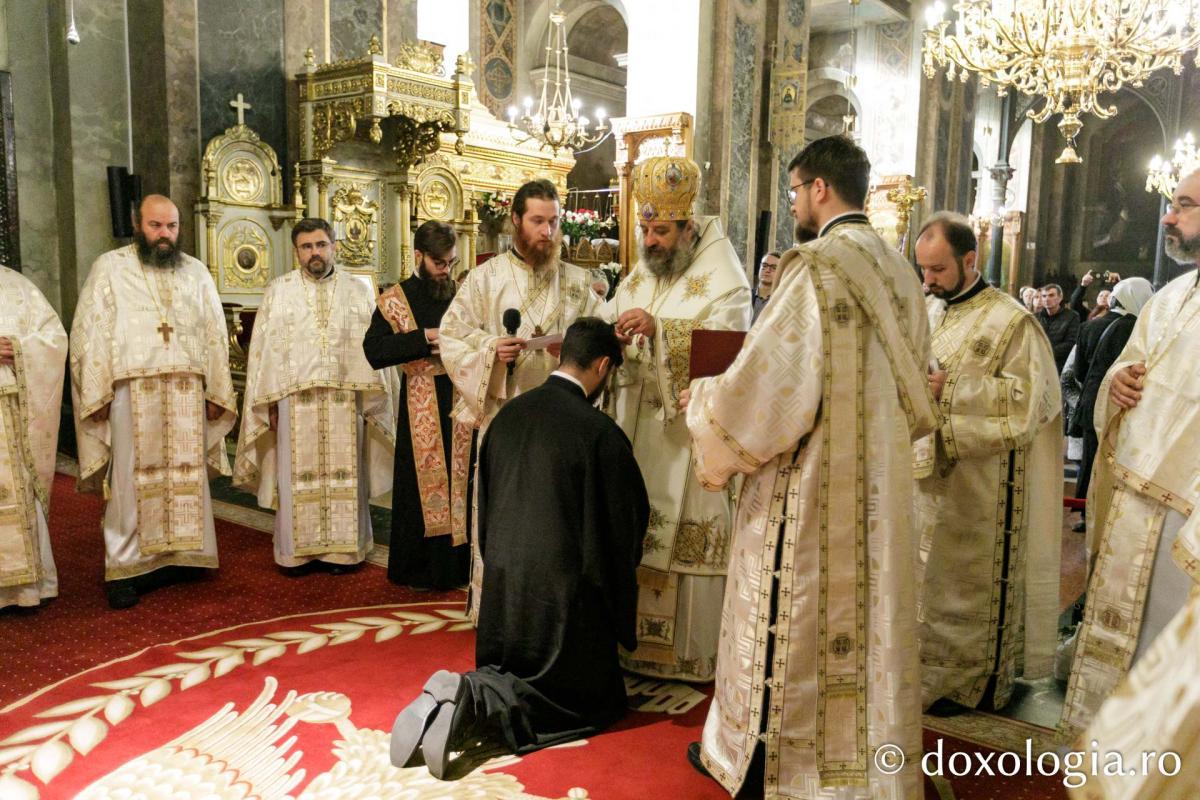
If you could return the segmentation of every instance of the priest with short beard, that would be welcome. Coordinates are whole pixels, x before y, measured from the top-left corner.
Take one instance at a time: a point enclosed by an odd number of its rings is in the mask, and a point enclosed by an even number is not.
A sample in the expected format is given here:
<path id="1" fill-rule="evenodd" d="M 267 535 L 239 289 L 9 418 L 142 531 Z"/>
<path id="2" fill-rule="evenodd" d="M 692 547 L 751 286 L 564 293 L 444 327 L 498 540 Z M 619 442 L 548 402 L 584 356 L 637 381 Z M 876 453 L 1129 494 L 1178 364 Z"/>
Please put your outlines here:
<path id="1" fill-rule="evenodd" d="M 395 375 L 376 372 L 365 358 L 360 345 L 375 307 L 374 286 L 354 277 L 336 263 L 337 245 L 331 225 L 321 217 L 297 220 L 290 233 L 298 268 L 270 280 L 254 321 L 247 363 L 244 407 L 233 476 L 234 485 L 256 495 L 260 506 L 275 509 L 274 560 L 285 574 L 295 578 L 318 569 L 335 575 L 350 572 L 365 560 L 373 545 L 369 500 L 391 491 L 395 440 L 394 421 Z"/>
<path id="2" fill-rule="evenodd" d="M 457 395 L 439 354 L 439 328 L 457 288 L 451 274 L 458 262 L 455 231 L 444 222 L 429 220 L 418 228 L 414 237 L 416 273 L 380 295 L 362 346 L 368 361 L 377 371 L 399 366 L 404 378 L 399 397 L 388 573 L 391 582 L 421 589 L 449 590 L 467 584 L 470 564 L 467 536 L 473 430 L 469 424 L 453 420 L 451 413 Z"/>
<path id="3" fill-rule="evenodd" d="M 589 272 L 559 259 L 561 207 L 557 189 L 549 180 L 537 179 L 525 184 L 515 193 L 512 204 L 513 248 L 470 270 L 443 317 L 438 340 L 443 365 L 460 396 L 455 400 L 453 418 L 477 428 L 481 438 L 497 412 L 509 400 L 544 383 L 558 363 L 558 347 L 527 348 L 529 340 L 563 333 L 580 316 L 596 316 L 603 305 L 590 288 Z M 483 564 L 473 542 L 470 610 L 477 611 Z M 515 333 L 505 330 L 506 318 L 517 325 Z"/>
<path id="4" fill-rule="evenodd" d="M 749 283 L 735 251 L 716 218 L 695 217 L 692 206 L 700 187 L 700 169 L 688 158 L 668 156 L 647 159 L 634 170 L 633 186 L 640 236 L 640 261 L 621 284 L 606 310 L 628 342 L 624 364 L 617 372 L 612 411 L 633 444 L 635 456 L 644 475 L 651 504 L 650 525 L 639 570 L 638 645 L 635 652 L 623 654 L 623 666 L 635 672 L 656 677 L 704 682 L 714 677 L 731 528 L 732 490 L 706 491 L 693 473 L 691 440 L 678 401 L 680 391 L 688 387 L 692 330 L 746 330 L 751 326 L 752 307 Z"/>
<path id="5" fill-rule="evenodd" d="M 79 490 L 102 492 L 107 501 L 103 521 L 108 599 L 112 608 L 126 608 L 138 602 L 139 591 L 163 579 L 144 577 L 163 568 L 217 568 L 218 562 L 208 477 L 231 474 L 224 439 L 235 423 L 236 407 L 228 360 L 228 330 L 217 289 L 206 266 L 178 249 L 179 211 L 171 200 L 161 195 L 146 196 L 134 214 L 136 243 L 102 254 L 92 265 L 79 297 L 70 336 L 71 387 L 79 454 Z"/>

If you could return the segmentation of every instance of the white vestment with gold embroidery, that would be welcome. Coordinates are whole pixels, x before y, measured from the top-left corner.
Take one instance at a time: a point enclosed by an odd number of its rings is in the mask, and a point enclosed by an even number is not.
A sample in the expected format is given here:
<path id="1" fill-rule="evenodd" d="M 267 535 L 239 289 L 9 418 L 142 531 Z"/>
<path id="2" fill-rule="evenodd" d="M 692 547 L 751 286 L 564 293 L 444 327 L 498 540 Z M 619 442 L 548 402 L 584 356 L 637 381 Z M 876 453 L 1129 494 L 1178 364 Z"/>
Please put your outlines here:
<path id="1" fill-rule="evenodd" d="M 951 305 L 930 296 L 928 304 L 934 356 L 947 375 L 940 401 L 943 422 L 935 436 L 925 440 L 931 462 L 918 483 L 916 508 L 920 545 L 920 633 L 924 706 L 946 696 L 970 708 L 978 705 L 992 679 L 994 707 L 1006 706 L 1016 677 L 1039 679 L 1050 674 L 1057 639 L 1061 538 L 1061 400 L 1058 375 L 1050 344 L 1039 322 L 1007 294 L 987 286 L 969 299 Z"/>
<path id="2" fill-rule="evenodd" d="M 801 798 L 920 798 L 921 716 L 917 642 L 912 440 L 933 430 L 938 419 L 926 378 L 930 341 L 920 286 L 910 266 L 872 230 L 864 219 L 840 224 L 815 241 L 787 252 L 781 262 L 777 287 L 732 367 L 721 376 L 694 381 L 686 419 L 694 440 L 697 477 L 708 486 L 724 486 L 738 473 L 746 476 L 737 502 L 713 702 L 703 731 L 701 756 L 706 766 L 731 794 L 739 790 L 759 742 L 765 747 L 765 795 Z M 876 756 L 884 744 L 904 752 L 906 764 L 892 775 L 878 768 L 899 764 Z"/>
<path id="3" fill-rule="evenodd" d="M 545 382 L 559 361 L 545 349 L 520 352 L 511 374 L 495 353 L 498 341 L 509 336 L 502 323 L 506 309 L 518 309 L 522 318 L 514 336 L 527 339 L 540 335 L 561 334 L 579 317 L 600 315 L 601 302 L 590 289 L 590 276 L 585 270 L 565 262 L 553 262 L 537 273 L 509 251 L 469 270 L 441 320 L 438 342 L 441 360 L 460 397 L 451 413 L 455 419 L 474 425 L 482 438 L 491 420 L 506 401 Z M 469 605 L 473 615 L 477 611 L 482 582 L 482 565 L 476 538 L 472 536 L 472 573 Z M 472 497 L 472 518 L 476 510 Z"/>
<path id="4" fill-rule="evenodd" d="M 639 573 L 638 650 L 620 655 L 625 668 L 650 676 L 701 681 L 711 680 L 715 670 L 721 604 L 724 594 L 732 510 L 732 486 L 713 492 L 703 490 L 692 473 L 691 444 L 684 416 L 678 409 L 678 393 L 688 385 L 692 330 L 748 330 L 752 314 L 750 287 L 742 267 L 717 218 L 697 219 L 698 242 L 690 265 L 678 277 L 658 279 L 641 263 L 620 284 L 605 313 L 614 322 L 623 312 L 641 307 L 655 318 L 656 330 L 653 340 L 642 340 L 626 348 L 624 365 L 617 371 L 612 407 L 613 415 L 631 441 L 647 487 L 652 511 Z"/>
<path id="5" fill-rule="evenodd" d="M 197 259 L 184 255 L 174 269 L 142 265 L 133 244 L 104 254 L 95 261 L 82 288 L 71 331 L 70 362 L 82 492 L 103 489 L 110 501 L 105 511 L 106 581 L 131 577 L 169 565 L 217 567 L 208 480 L 211 474 L 231 474 L 224 442 L 236 419 L 236 405 L 228 363 L 228 332 L 219 296 L 208 270 Z M 223 409 L 217 420 L 206 420 L 205 400 Z M 91 415 L 111 403 L 109 418 L 102 422 Z"/>
<path id="6" fill-rule="evenodd" d="M 1075 750 L 1100 753 L 1104 763 L 1119 754 L 1124 768 L 1085 772 L 1072 788 L 1072 796 L 1081 800 L 1192 800 L 1200 783 L 1200 593 L 1194 586 L 1190 598 L 1155 639 L 1114 692 L 1104 701 L 1083 736 L 1072 745 Z M 1200 516 L 1193 515 L 1179 532 L 1178 542 L 1186 543 L 1193 553 L 1200 543 Z"/>
<path id="7" fill-rule="evenodd" d="M 14 349 L 14 364 L 0 366 L 0 609 L 9 605 L 36 606 L 42 599 L 57 596 L 57 574 L 51 550 L 46 519 L 55 466 L 63 380 L 68 338 L 59 318 L 37 287 L 20 273 L 0 265 L 0 338 L 8 338 Z"/>
<path id="8" fill-rule="evenodd" d="M 336 268 L 322 280 L 312 280 L 300 269 L 271 280 L 256 316 L 248 355 L 246 392 L 234 468 L 234 483 L 257 495 L 260 506 L 277 509 L 275 529 L 275 560 L 283 567 L 297 566 L 315 558 L 329 563 L 352 564 L 363 561 L 373 545 L 368 500 L 390 492 L 395 441 L 395 401 L 398 380 L 394 370 L 374 371 L 364 357 L 362 342 L 376 304 L 370 286 Z M 269 430 L 270 406 L 278 405 L 278 431 Z"/>
<path id="9" fill-rule="evenodd" d="M 1142 309 L 1127 345 L 1106 375 L 1097 397 L 1094 419 L 1100 442 L 1087 501 L 1089 552 L 1093 563 L 1087 601 L 1079 632 L 1061 727 L 1064 738 L 1075 737 L 1086 727 L 1101 704 L 1185 602 L 1191 584 L 1184 574 L 1198 575 L 1198 555 L 1176 541 L 1177 534 L 1200 500 L 1200 370 L 1200 296 L 1195 269 L 1166 284 Z M 1141 400 L 1135 408 L 1121 411 L 1108 397 L 1112 378 L 1117 372 L 1137 362 L 1146 364 Z"/>

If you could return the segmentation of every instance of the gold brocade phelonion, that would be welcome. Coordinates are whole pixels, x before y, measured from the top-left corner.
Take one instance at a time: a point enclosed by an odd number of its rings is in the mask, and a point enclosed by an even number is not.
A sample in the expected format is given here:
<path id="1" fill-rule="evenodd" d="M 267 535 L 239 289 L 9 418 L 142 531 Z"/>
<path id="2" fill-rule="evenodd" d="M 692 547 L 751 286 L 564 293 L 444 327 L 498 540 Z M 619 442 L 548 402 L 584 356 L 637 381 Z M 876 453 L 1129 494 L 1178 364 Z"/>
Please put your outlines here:
<path id="1" fill-rule="evenodd" d="M 538 274 L 531 269 L 529 281 L 519 311 L 523 320 L 532 309 L 533 304 L 538 300 L 542 300 L 543 313 L 539 315 L 539 320 L 534 326 L 534 335 L 539 337 L 545 335 L 547 330 L 556 321 L 561 309 L 561 296 L 558 304 L 548 313 L 543 312 L 548 301 L 547 293 L 553 279 L 548 272 L 545 280 L 539 280 Z M 514 286 L 518 285 L 512 261 L 514 257 L 510 251 L 508 265 Z M 561 264 L 559 269 L 561 285 Z"/>
<path id="2" fill-rule="evenodd" d="M 328 356 L 328 328 L 332 310 L 332 299 L 336 294 L 337 282 L 341 274 L 333 270 L 333 279 L 330 283 L 328 293 L 322 292 L 321 282 L 303 277 L 305 283 L 304 290 L 305 300 L 317 324 L 320 336 L 320 344 L 322 356 Z M 315 299 L 310 298 L 307 283 L 312 283 Z"/>
<path id="3" fill-rule="evenodd" d="M 151 287 L 145 264 L 139 260 L 139 264 L 144 282 L 154 304 L 161 323 L 157 330 L 163 338 L 164 347 L 169 346 L 170 335 L 176 330 L 168 322 L 168 312 L 172 304 L 172 297 L 169 289 L 164 292 L 157 272 L 155 276 L 155 284 L 159 286 L 159 292 L 163 297 L 162 303 Z"/>

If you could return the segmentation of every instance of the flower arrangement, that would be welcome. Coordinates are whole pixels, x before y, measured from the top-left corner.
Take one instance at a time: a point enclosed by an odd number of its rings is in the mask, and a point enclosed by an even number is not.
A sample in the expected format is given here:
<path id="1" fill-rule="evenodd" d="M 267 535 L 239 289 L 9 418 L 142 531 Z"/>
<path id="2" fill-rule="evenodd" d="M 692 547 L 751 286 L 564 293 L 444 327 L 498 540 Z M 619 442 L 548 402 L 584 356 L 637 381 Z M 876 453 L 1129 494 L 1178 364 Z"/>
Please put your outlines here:
<path id="1" fill-rule="evenodd" d="M 617 226 L 617 221 L 613 216 L 603 220 L 597 211 L 589 209 L 581 209 L 564 211 L 560 225 L 563 235 L 569 237 L 572 243 L 577 243 L 585 239 L 606 238 L 615 238 L 614 232 Z"/>
<path id="2" fill-rule="evenodd" d="M 476 209 L 480 219 L 481 228 L 486 232 L 497 233 L 501 231 L 505 223 L 510 218 L 511 206 L 511 198 L 504 192 L 493 193 L 487 192 L 475 200 Z"/>

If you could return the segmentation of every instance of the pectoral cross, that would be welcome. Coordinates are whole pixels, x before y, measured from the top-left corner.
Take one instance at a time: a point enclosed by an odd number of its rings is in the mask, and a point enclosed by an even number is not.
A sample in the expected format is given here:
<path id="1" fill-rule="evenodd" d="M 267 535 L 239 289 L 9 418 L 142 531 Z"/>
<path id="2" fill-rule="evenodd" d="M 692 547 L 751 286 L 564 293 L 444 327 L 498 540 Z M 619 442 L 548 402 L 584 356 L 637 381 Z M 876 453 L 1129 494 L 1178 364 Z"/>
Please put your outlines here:
<path id="1" fill-rule="evenodd" d="M 163 320 L 160 326 L 156 329 L 162 337 L 165 345 L 169 344 L 170 334 L 174 331 L 173 327 L 168 324 L 166 320 Z"/>
<path id="2" fill-rule="evenodd" d="M 243 94 L 238 92 L 236 100 L 228 102 L 230 106 L 236 109 L 238 117 L 238 126 L 244 125 L 244 112 L 252 108 L 252 106 L 244 101 Z"/>

